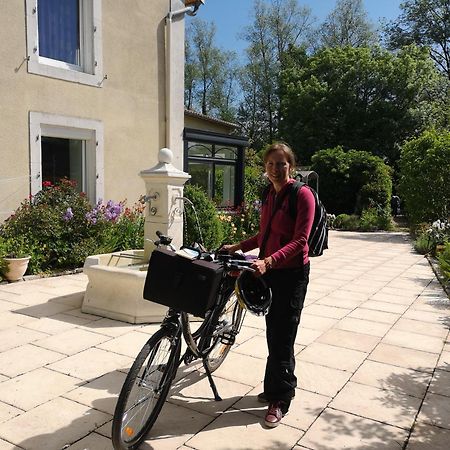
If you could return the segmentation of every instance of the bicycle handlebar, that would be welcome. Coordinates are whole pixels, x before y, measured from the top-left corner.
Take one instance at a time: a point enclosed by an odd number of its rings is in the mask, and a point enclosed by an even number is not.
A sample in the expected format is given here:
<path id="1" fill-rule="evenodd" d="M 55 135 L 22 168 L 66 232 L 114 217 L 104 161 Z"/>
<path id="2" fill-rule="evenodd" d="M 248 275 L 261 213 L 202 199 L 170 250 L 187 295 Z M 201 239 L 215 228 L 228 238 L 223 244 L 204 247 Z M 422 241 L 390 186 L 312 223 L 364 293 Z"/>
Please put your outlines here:
<path id="1" fill-rule="evenodd" d="M 234 271 L 238 270 L 239 271 L 246 270 L 252 272 L 256 272 L 254 271 L 256 270 L 251 267 L 252 262 L 250 261 L 235 260 L 231 260 L 227 262 L 226 261 L 225 265 L 229 270 Z"/>

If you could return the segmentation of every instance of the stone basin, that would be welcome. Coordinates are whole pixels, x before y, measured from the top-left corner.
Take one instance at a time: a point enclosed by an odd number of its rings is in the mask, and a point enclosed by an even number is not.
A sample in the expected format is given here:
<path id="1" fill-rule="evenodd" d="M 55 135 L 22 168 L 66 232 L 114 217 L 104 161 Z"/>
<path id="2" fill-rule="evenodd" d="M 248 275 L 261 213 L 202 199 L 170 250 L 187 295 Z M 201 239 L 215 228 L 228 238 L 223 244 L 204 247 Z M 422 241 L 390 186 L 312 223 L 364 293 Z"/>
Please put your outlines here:
<path id="1" fill-rule="evenodd" d="M 146 323 L 156 323 L 161 322 L 167 312 L 167 307 L 145 300 L 142 295 L 148 266 L 144 259 L 144 250 L 128 250 L 127 251 L 89 256 L 85 262 L 83 270 L 88 277 L 88 283 L 81 310 L 83 312 L 135 324 Z"/>

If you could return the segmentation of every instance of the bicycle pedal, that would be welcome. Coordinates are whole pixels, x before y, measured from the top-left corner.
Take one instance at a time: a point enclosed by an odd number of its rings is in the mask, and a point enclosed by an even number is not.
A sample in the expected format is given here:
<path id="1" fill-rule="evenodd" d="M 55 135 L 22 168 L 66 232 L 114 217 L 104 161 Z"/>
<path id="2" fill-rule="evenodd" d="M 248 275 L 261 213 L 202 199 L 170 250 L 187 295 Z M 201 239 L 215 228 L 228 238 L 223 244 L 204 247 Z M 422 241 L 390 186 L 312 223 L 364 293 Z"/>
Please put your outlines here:
<path id="1" fill-rule="evenodd" d="M 196 358 L 194 355 L 190 354 L 184 356 L 183 361 L 185 365 L 188 365 L 193 362 Z"/>
<path id="2" fill-rule="evenodd" d="M 234 345 L 236 336 L 235 335 L 234 333 L 226 333 L 220 336 L 220 342 L 225 345 Z"/>

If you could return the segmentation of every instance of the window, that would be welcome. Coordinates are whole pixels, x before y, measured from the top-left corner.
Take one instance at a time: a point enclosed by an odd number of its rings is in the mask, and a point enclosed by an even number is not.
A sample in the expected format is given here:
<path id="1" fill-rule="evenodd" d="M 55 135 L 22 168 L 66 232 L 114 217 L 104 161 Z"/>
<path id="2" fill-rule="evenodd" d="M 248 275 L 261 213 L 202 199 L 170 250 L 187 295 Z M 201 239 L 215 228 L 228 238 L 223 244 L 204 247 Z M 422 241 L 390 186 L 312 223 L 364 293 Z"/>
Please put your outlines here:
<path id="1" fill-rule="evenodd" d="M 189 158 L 188 171 L 191 176 L 191 182 L 204 188 L 211 198 L 220 206 L 233 206 L 235 203 L 235 195 L 236 149 L 218 147 L 214 144 L 205 145 L 196 143 L 188 143 L 188 152 Z"/>
<path id="2" fill-rule="evenodd" d="M 103 197 L 103 126 L 99 121 L 46 114 L 34 112 L 30 112 L 30 141 L 31 163 L 31 194 L 35 195 L 41 189 L 44 181 L 56 182 L 61 178 L 66 177 L 76 181 L 78 189 L 86 193 L 90 201 L 94 203 Z"/>
<path id="3" fill-rule="evenodd" d="M 101 86 L 103 81 L 101 46 L 101 0 L 26 0 L 27 6 L 27 33 L 29 62 L 28 67 L 29 72 L 86 84 Z"/>
<path id="4" fill-rule="evenodd" d="M 66 178 L 76 181 L 78 190 L 85 192 L 87 191 L 87 184 L 86 175 L 87 171 L 86 162 L 86 140 L 59 138 L 45 136 L 41 136 L 41 161 L 42 175 L 41 173 L 42 182 L 50 181 L 54 185 L 60 178 Z"/>
<path id="5" fill-rule="evenodd" d="M 209 197 L 214 200 L 217 205 L 221 207 L 236 206 L 242 203 L 243 199 L 243 152 L 248 143 L 245 138 L 198 130 L 185 129 L 184 135 L 185 163 L 185 169 L 191 176 L 190 182 L 201 187 L 207 192 Z"/>

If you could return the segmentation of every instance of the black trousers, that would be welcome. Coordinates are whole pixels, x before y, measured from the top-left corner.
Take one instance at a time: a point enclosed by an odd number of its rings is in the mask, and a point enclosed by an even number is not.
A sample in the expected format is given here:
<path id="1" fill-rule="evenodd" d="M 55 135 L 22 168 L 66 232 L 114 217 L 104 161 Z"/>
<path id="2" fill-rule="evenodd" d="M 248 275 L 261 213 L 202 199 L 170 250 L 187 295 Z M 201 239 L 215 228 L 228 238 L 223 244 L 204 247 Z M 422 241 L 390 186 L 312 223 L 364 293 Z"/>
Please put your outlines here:
<path id="1" fill-rule="evenodd" d="M 264 380 L 264 392 L 269 400 L 281 400 L 285 403 L 286 411 L 288 409 L 297 384 L 297 379 L 294 373 L 295 367 L 294 344 L 309 280 L 310 265 L 309 263 L 300 268 L 290 269 L 275 269 L 268 272 L 263 276 L 272 290 L 272 303 L 266 318 L 266 335 L 269 355 L 267 361 Z"/>

